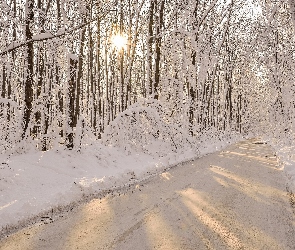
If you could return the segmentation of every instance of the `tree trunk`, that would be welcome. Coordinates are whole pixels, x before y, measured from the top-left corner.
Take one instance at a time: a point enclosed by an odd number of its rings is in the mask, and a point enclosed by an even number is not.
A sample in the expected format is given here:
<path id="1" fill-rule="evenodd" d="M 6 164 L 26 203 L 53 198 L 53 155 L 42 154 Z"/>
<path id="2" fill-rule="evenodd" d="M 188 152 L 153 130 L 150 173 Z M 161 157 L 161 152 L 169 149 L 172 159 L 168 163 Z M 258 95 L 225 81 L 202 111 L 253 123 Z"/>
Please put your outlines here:
<path id="1" fill-rule="evenodd" d="M 6 74 L 6 69 L 5 65 L 3 65 L 2 76 L 2 86 L 1 97 L 4 98 L 5 98 L 6 90 L 6 83 L 7 79 Z"/>
<path id="2" fill-rule="evenodd" d="M 70 128 L 71 129 L 67 131 L 66 146 L 69 149 L 73 149 L 74 145 L 74 131 L 73 131 L 76 126 L 75 111 L 75 99 L 77 98 L 75 94 L 76 86 L 76 76 L 78 61 L 70 57 L 69 61 L 70 65 L 69 74 L 70 74 L 70 78 L 68 86 L 68 93 L 69 97 L 68 108 L 68 124 Z"/>
<path id="3" fill-rule="evenodd" d="M 86 30 L 84 29 L 82 29 L 81 33 L 81 40 L 79 53 L 78 68 L 78 72 L 76 89 L 75 104 L 75 113 L 73 122 L 73 126 L 76 127 L 78 119 L 79 119 L 80 111 L 80 100 L 81 90 L 82 78 L 82 74 L 84 58 L 84 48 L 85 36 Z"/>
<path id="4" fill-rule="evenodd" d="M 59 111 L 63 116 L 64 112 L 64 94 L 62 90 L 59 90 L 58 93 L 58 99 Z M 56 1 L 57 9 L 57 19 L 58 31 L 61 27 L 61 11 L 60 0 L 58 0 Z M 56 73 L 55 72 L 56 82 L 58 85 L 60 80 L 59 76 L 59 73 L 60 71 L 58 63 L 56 61 L 55 69 Z M 61 118 L 59 121 L 59 127 L 61 128 L 60 132 L 60 136 L 63 137 L 64 137 L 63 123 L 63 121 Z"/>
<path id="5" fill-rule="evenodd" d="M 161 3 L 159 17 L 159 21 L 157 26 L 156 39 L 156 53 L 155 68 L 155 72 L 154 91 L 154 98 L 157 99 L 159 98 L 159 90 L 160 72 L 160 68 L 161 50 L 161 40 L 162 38 L 160 33 L 162 29 L 163 25 L 164 8 L 165 4 L 165 0 L 162 0 Z"/>
<path id="6" fill-rule="evenodd" d="M 101 36 L 100 29 L 101 22 L 100 18 L 98 18 L 97 23 L 97 56 L 97 86 L 94 86 L 93 92 L 94 100 L 94 120 L 95 124 L 93 125 L 98 126 L 96 125 L 97 117 L 97 110 L 98 108 L 99 124 L 99 131 L 98 136 L 99 140 L 101 138 L 101 134 L 103 130 L 103 120 L 104 118 L 102 108 L 102 101 L 101 82 L 101 50 Z M 98 93 L 98 100 L 96 99 L 97 97 L 96 96 Z"/>
<path id="7" fill-rule="evenodd" d="M 295 32 L 295 1 L 293 0 L 289 0 L 290 13 L 291 13 L 293 23 L 294 29 L 294 34 Z"/>
<path id="8" fill-rule="evenodd" d="M 152 95 L 153 93 L 153 89 L 152 70 L 152 54 L 153 38 L 153 30 L 154 20 L 154 16 L 155 0 L 151 0 L 150 4 L 149 15 L 149 25 L 148 23 L 149 30 L 148 45 L 147 49 L 148 65 L 147 72 L 148 90 L 149 95 Z"/>
<path id="9" fill-rule="evenodd" d="M 26 71 L 25 88 L 25 103 L 23 119 L 23 128 L 22 139 L 24 139 L 26 135 L 29 124 L 32 111 L 33 93 L 33 75 L 34 59 L 33 42 L 29 42 L 27 46 L 27 67 Z M 27 10 L 25 24 L 25 28 L 26 40 L 29 41 L 32 39 L 32 33 L 30 27 L 32 24 L 33 26 L 34 15 L 33 11 L 34 5 L 34 1 L 32 0 L 27 0 Z"/>
<path id="10" fill-rule="evenodd" d="M 125 91 L 125 86 L 124 67 L 124 48 L 121 48 L 119 52 L 120 61 L 119 63 L 120 71 L 120 75 L 121 93 L 121 97 L 120 95 L 121 101 L 121 112 L 123 112 L 127 107 L 127 100 L 125 97 L 126 93 L 124 93 Z M 122 0 L 120 2 L 120 24 L 119 29 L 121 37 L 123 34 L 123 7 Z"/>

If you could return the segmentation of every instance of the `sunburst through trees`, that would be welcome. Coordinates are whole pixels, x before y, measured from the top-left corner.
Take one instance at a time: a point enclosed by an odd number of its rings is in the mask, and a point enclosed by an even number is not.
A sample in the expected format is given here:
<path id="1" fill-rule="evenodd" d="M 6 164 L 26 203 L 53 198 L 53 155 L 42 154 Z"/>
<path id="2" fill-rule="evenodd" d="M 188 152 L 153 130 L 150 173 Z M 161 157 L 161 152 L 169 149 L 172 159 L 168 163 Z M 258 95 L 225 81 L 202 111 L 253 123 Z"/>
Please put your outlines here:
<path id="1" fill-rule="evenodd" d="M 6 150 L 30 145 L 41 150 L 48 150 L 57 145 L 64 145 L 71 149 L 84 147 L 92 140 L 101 139 L 112 122 L 119 129 L 129 123 L 129 129 L 142 128 L 141 135 L 151 130 L 155 140 L 175 140 L 167 137 L 167 128 L 189 140 L 196 140 L 209 130 L 215 133 L 264 133 L 275 134 L 279 131 L 291 131 L 295 125 L 286 121 L 294 119 L 294 59 L 293 55 L 294 41 L 294 8 L 292 1 L 282 0 L 278 1 L 206 0 L 195 1 L 139 0 L 84 1 L 62 0 L 3 0 L 0 5 L 0 82 L 1 150 Z M 112 138 L 120 135 L 113 130 Z M 174 144 L 174 150 L 182 147 Z M 124 120 L 119 118 L 125 114 Z"/>

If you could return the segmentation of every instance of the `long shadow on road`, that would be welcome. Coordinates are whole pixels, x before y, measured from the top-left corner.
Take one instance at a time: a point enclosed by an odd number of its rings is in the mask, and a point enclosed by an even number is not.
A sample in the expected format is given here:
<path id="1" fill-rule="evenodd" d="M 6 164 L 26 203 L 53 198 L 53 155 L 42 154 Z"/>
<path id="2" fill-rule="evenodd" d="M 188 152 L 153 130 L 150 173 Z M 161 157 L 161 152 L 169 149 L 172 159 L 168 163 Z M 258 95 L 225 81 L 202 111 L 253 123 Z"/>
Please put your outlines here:
<path id="1" fill-rule="evenodd" d="M 278 165 L 276 156 L 268 145 L 258 143 L 253 139 L 233 145 L 224 150 L 178 166 L 147 181 L 125 190 L 121 190 L 101 199 L 95 199 L 88 203 L 80 206 L 65 217 L 46 225 L 37 225 L 22 230 L 1 241 L 0 246 L 1 250 L 23 249 L 144 249 L 281 249 L 294 249 L 295 243 L 295 220 L 291 205 L 289 204 L 285 178 Z"/>

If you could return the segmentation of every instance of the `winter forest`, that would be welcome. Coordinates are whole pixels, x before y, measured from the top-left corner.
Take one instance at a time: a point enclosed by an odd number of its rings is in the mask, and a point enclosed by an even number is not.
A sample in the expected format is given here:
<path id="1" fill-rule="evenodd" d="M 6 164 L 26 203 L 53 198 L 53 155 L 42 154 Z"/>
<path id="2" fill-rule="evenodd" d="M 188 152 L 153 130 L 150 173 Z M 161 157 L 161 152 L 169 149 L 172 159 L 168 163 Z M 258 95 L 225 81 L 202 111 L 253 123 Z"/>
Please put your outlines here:
<path id="1" fill-rule="evenodd" d="M 110 187 L 122 177 L 123 181 L 138 178 L 142 172 L 175 164 L 207 152 L 211 148 L 216 151 L 222 145 L 251 138 L 261 138 L 273 146 L 283 161 L 289 161 L 287 170 L 295 185 L 295 2 L 291 0 L 61 0 L 1 0 L 0 5 L 0 160 L 0 228 L 40 212 L 45 207 L 73 201 L 84 195 Z"/>
<path id="2" fill-rule="evenodd" d="M 32 151 L 49 152 L 58 149 L 79 153 L 98 143 L 100 148 L 115 148 L 129 155 L 140 153 L 152 156 L 164 157 L 170 154 L 180 154 L 191 150 L 197 154 L 204 143 L 212 141 L 227 142 L 235 138 L 251 138 L 257 136 L 272 139 L 273 145 L 294 146 L 295 132 L 295 2 L 291 0 L 187 0 L 180 1 L 150 0 L 2 0 L 0 4 L 0 149 L 2 156 L 22 155 Z"/>
<path id="3" fill-rule="evenodd" d="M 295 114 L 294 55 L 294 31 L 295 23 L 293 1 L 260 1 L 220 0 L 200 1 L 131 0 L 101 1 L 93 0 L 83 1 L 61 0 L 6 0 L 1 3 L 0 29 L 1 35 L 0 48 L 1 128 L 1 151 L 32 145 L 40 150 L 50 150 L 54 145 L 61 144 L 70 149 L 86 146 L 89 141 L 102 138 L 113 145 L 128 145 L 132 147 L 143 147 L 152 139 L 166 142 L 177 151 L 185 142 L 198 140 L 199 135 L 215 136 L 222 134 L 242 133 L 267 134 L 273 136 L 284 136 L 290 139 Z"/>

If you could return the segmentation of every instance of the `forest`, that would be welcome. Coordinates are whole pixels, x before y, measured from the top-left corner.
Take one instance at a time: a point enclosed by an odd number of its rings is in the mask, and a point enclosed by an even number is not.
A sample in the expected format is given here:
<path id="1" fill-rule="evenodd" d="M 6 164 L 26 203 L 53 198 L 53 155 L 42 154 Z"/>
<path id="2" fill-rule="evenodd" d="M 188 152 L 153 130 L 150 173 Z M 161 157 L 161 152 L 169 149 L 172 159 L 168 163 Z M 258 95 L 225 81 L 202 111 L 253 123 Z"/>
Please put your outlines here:
<path id="1" fill-rule="evenodd" d="M 215 249 L 294 249 L 295 159 L 295 0 L 0 0 L 0 249 Z M 29 231 L 17 231 L 29 226 Z"/>
<path id="2" fill-rule="evenodd" d="M 58 146 L 79 150 L 95 140 L 102 139 L 106 144 L 144 149 L 151 139 L 164 142 L 177 152 L 185 143 L 194 144 L 202 136 L 215 137 L 222 134 L 226 137 L 234 134 L 271 136 L 288 143 L 294 140 L 295 93 L 294 74 L 295 59 L 294 48 L 295 7 L 293 0 L 185 0 L 181 1 L 151 0 L 5 0 L 0 5 L 0 94 L 1 152 L 12 151 L 25 152 L 28 147 L 46 151 Z"/>

